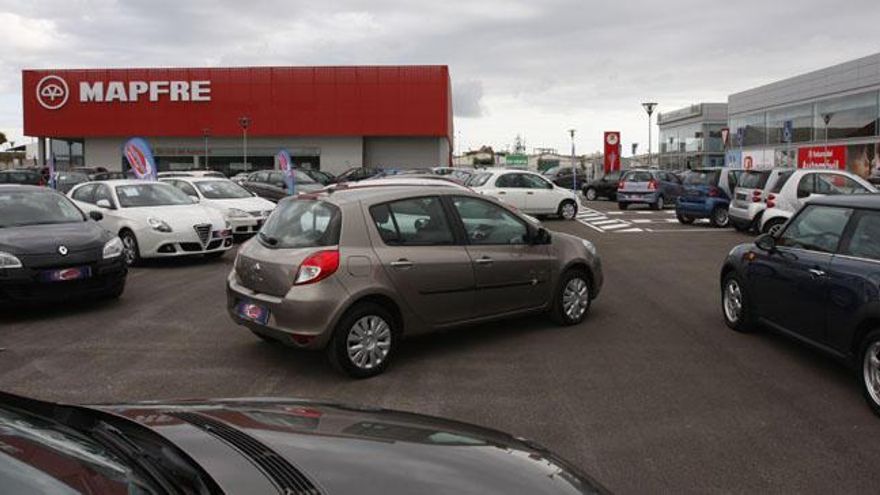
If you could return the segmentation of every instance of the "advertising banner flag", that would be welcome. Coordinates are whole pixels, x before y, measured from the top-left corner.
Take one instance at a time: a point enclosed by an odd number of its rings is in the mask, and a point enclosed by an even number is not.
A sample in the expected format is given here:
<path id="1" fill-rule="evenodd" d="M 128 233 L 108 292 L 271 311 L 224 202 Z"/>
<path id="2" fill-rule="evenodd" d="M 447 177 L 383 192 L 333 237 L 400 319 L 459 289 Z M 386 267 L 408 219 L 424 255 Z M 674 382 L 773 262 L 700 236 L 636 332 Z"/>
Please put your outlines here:
<path id="1" fill-rule="evenodd" d="M 132 138 L 125 143 L 123 147 L 123 154 L 137 179 L 156 180 L 157 176 L 157 169 L 153 155 L 149 145 L 145 139 L 141 138 Z"/>
<path id="2" fill-rule="evenodd" d="M 728 148 L 729 142 L 730 129 L 726 127 L 721 129 L 722 147 L 724 149 Z"/>
<path id="3" fill-rule="evenodd" d="M 612 131 L 606 131 L 604 134 L 604 170 L 606 173 L 614 171 L 620 170 L 620 151 L 621 147 L 620 140 L 620 132 Z"/>
<path id="4" fill-rule="evenodd" d="M 275 157 L 276 165 L 277 169 L 283 172 L 285 182 L 288 191 L 288 195 L 294 195 L 296 186 L 295 181 L 295 171 L 291 156 L 285 148 L 278 151 Z"/>
<path id="5" fill-rule="evenodd" d="M 821 168 L 845 170 L 847 163 L 847 150 L 846 146 L 816 146 L 812 147 L 798 148 L 797 167 L 810 169 Z"/>

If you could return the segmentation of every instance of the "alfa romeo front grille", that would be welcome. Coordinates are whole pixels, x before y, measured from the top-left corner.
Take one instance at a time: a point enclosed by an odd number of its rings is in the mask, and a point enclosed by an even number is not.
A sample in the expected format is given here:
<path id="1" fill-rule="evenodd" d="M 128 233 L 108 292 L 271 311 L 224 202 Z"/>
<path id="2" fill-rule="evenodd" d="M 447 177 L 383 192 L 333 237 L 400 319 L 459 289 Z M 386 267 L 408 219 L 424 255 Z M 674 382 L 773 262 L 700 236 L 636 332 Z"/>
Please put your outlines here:
<path id="1" fill-rule="evenodd" d="M 194 230 L 195 230 L 203 246 L 210 240 L 211 232 L 211 224 L 199 224 L 194 226 Z"/>
<path id="2" fill-rule="evenodd" d="M 186 412 L 169 412 L 168 414 L 196 427 L 225 442 L 245 456 L 267 475 L 284 495 L 321 495 L 321 491 L 317 487 L 306 475 L 295 466 L 270 448 L 255 438 L 223 422 L 203 414 Z"/>

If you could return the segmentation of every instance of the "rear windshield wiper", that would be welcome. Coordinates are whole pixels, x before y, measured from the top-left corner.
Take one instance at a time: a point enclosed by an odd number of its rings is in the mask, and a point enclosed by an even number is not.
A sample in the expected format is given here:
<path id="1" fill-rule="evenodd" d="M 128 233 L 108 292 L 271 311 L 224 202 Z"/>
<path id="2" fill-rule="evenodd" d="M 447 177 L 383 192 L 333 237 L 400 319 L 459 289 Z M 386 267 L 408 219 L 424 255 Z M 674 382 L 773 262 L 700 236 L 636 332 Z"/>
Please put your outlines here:
<path id="1" fill-rule="evenodd" d="M 260 240 L 264 242 L 266 244 L 271 247 L 275 247 L 280 242 L 277 238 L 267 235 L 263 232 L 259 232 L 259 236 Z"/>

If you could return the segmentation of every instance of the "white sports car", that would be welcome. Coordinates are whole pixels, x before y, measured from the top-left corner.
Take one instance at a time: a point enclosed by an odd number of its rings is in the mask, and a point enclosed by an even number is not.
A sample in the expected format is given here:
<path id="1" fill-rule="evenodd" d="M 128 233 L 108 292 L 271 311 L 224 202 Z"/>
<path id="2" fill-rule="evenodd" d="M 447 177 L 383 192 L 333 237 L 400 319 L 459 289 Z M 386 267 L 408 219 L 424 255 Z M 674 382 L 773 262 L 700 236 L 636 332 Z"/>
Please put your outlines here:
<path id="1" fill-rule="evenodd" d="M 159 180 L 172 185 L 191 197 L 197 200 L 200 204 L 214 208 L 221 212 L 230 224 L 234 235 L 249 235 L 257 233 L 276 205 L 272 202 L 255 195 L 229 179 L 220 179 L 211 177 L 201 178 L 178 177 Z"/>
<path id="2" fill-rule="evenodd" d="M 213 208 L 194 203 L 192 199 L 175 187 L 159 182 L 136 180 L 114 180 L 79 184 L 70 191 L 69 195 L 85 212 L 98 211 L 104 215 L 100 223 L 106 229 L 119 235 L 123 242 L 127 264 L 135 264 L 142 258 L 170 257 L 191 255 L 222 256 L 233 244 L 231 227 L 220 212 Z"/>

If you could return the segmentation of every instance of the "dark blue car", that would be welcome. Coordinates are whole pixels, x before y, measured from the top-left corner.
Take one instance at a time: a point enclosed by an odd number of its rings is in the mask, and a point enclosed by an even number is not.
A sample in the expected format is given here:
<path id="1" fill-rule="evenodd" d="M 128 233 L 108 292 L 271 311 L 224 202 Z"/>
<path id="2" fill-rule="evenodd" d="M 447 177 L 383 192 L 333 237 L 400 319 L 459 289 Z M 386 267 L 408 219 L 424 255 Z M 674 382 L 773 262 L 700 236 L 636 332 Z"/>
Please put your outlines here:
<path id="1" fill-rule="evenodd" d="M 728 210 L 731 198 L 722 183 L 724 169 L 719 168 L 693 169 L 685 175 L 683 180 L 684 190 L 676 203 L 676 215 L 679 222 L 683 224 L 692 224 L 696 219 L 707 218 L 714 227 L 722 228 L 729 226 Z"/>
<path id="2" fill-rule="evenodd" d="M 856 370 L 866 400 L 876 414 L 880 415 L 880 195 L 827 196 L 811 200 L 791 219 L 777 236 L 764 234 L 751 243 L 737 246 L 730 252 L 721 270 L 722 312 L 728 327 L 741 332 L 752 331 L 761 324 L 828 353 Z"/>

